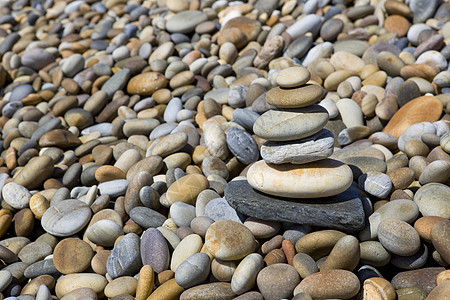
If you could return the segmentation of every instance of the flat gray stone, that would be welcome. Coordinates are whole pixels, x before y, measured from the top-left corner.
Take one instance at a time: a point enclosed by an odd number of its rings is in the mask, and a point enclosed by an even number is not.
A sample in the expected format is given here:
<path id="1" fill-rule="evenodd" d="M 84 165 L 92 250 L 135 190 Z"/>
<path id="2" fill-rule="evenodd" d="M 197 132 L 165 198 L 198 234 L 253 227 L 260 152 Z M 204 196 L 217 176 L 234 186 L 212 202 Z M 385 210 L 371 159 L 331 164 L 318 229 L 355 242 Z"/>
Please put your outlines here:
<path id="1" fill-rule="evenodd" d="M 90 219 L 92 213 L 91 210 L 87 204 L 78 200 L 70 199 L 62 201 L 51 207 L 44 213 L 41 220 L 41 224 L 44 230 L 50 234 L 55 236 L 64 237 L 70 236 L 78 232 L 86 226 Z"/>
<path id="2" fill-rule="evenodd" d="M 166 23 L 166 28 L 168 32 L 175 33 L 189 33 L 193 31 L 197 25 L 208 20 L 207 16 L 203 12 L 194 10 L 189 10 L 178 13 L 169 19 Z"/>
<path id="3" fill-rule="evenodd" d="M 301 164 L 319 160 L 329 157 L 333 153 L 334 137 L 330 131 L 326 129 L 323 129 L 312 136 L 298 140 L 285 142 L 272 142 L 270 141 L 263 144 L 261 148 L 261 156 L 267 163 L 280 164 L 286 163 L 297 164 Z"/>
<path id="4" fill-rule="evenodd" d="M 261 115 L 254 124 L 253 129 L 255 134 L 264 139 L 271 141 L 290 141 L 308 137 L 318 132 L 325 126 L 329 116 L 325 108 L 318 105 L 311 105 L 307 107 L 296 109 L 286 109 L 270 110 Z"/>
<path id="5" fill-rule="evenodd" d="M 147 207 L 134 207 L 130 212 L 130 218 L 136 223 L 142 227 L 146 229 L 149 228 L 154 228 L 158 227 L 162 225 L 166 219 L 166 217 L 158 212 Z"/>
<path id="6" fill-rule="evenodd" d="M 360 230 L 364 227 L 365 221 L 365 215 L 360 197 L 356 191 L 350 187 L 344 192 L 335 196 L 323 198 L 307 199 L 293 199 L 281 197 L 271 196 L 264 194 L 253 189 L 246 180 L 236 180 L 228 183 L 225 189 L 225 197 L 229 204 L 239 212 L 245 215 L 259 219 L 312 225 L 331 228 L 341 230 Z"/>

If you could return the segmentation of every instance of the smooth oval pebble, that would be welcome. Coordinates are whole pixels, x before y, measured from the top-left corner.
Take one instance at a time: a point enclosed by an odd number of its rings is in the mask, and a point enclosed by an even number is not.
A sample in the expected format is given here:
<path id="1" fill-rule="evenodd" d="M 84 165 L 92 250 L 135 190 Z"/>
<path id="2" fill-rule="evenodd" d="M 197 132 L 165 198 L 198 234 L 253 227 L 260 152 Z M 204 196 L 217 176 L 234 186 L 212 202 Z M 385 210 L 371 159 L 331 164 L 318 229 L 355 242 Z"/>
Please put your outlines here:
<path id="1" fill-rule="evenodd" d="M 80 231 L 89 221 L 92 213 L 89 207 L 82 201 L 69 199 L 62 201 L 51 207 L 42 215 L 41 223 L 44 230 L 53 235 L 61 237 L 66 237 L 74 234 Z"/>
<path id="2" fill-rule="evenodd" d="M 386 249 L 394 254 L 402 256 L 407 256 L 415 254 L 419 250 L 420 246 L 420 238 L 416 230 L 412 226 L 405 222 L 400 220 L 392 219 L 385 219 L 380 222 L 378 229 L 378 239 Z"/>
<path id="3" fill-rule="evenodd" d="M 119 236 L 123 234 L 123 230 L 121 226 L 115 222 L 111 220 L 100 220 L 89 226 L 86 231 L 86 235 L 89 240 L 93 243 L 101 246 L 108 247 L 113 246 L 115 241 Z"/>
<path id="4" fill-rule="evenodd" d="M 248 291 L 253 287 L 256 281 L 257 276 L 260 271 L 264 266 L 264 261 L 262 255 L 255 253 L 253 253 L 246 256 L 239 264 L 236 268 L 233 275 L 231 279 L 231 287 L 234 293 L 239 295 Z"/>
<path id="5" fill-rule="evenodd" d="M 444 184 L 438 183 L 429 183 L 421 187 L 420 187 L 414 195 L 414 201 L 418 205 L 420 213 L 424 216 L 435 216 L 450 219 L 450 188 Z"/>
<path id="6" fill-rule="evenodd" d="M 197 253 L 192 255 L 180 264 L 176 270 L 175 275 L 175 279 L 177 283 L 181 286 L 186 289 L 199 284 L 205 281 L 209 274 L 210 268 L 210 260 L 209 256 L 205 253 Z"/>
<path id="7" fill-rule="evenodd" d="M 276 76 L 276 83 L 280 86 L 284 88 L 291 88 L 300 86 L 306 83 L 310 78 L 310 73 L 306 68 L 300 67 L 292 67 L 281 70 Z"/>
<path id="8" fill-rule="evenodd" d="M 258 146 L 256 142 L 252 136 L 246 131 L 239 129 L 235 128 L 231 128 L 226 131 L 226 141 L 229 149 L 232 154 L 241 162 L 247 165 L 258 160 L 259 156 Z"/>
<path id="9" fill-rule="evenodd" d="M 250 167 L 247 173 L 247 180 L 252 187 L 262 192 L 277 196 L 293 198 L 311 198 L 333 196 L 345 191 L 350 186 L 353 179 L 353 174 L 348 166 L 338 161 L 330 159 L 325 159 L 301 165 L 291 165 L 287 164 L 279 165 L 272 165 L 262 161 L 257 162 Z"/>
<path id="10" fill-rule="evenodd" d="M 277 263 L 268 266 L 264 268 L 258 273 L 257 280 L 257 284 L 258 288 L 265 299 L 269 299 L 274 300 L 278 299 L 289 298 L 292 296 L 294 289 L 300 281 L 300 277 L 295 268 L 288 264 Z"/>
<path id="11" fill-rule="evenodd" d="M 202 238 L 196 234 L 191 234 L 182 239 L 181 241 L 177 246 L 172 254 L 170 265 L 170 269 L 174 272 L 176 272 L 177 268 L 189 257 L 194 254 L 199 252 L 202 248 L 203 244 Z"/>
<path id="12" fill-rule="evenodd" d="M 80 273 L 78 274 L 71 274 L 65 275 L 58 279 L 56 283 L 55 288 L 56 296 L 60 299 L 66 295 L 80 288 L 89 288 L 95 291 L 97 295 L 101 295 L 104 289 L 108 282 L 104 276 L 98 274 L 88 273 Z"/>
<path id="13" fill-rule="evenodd" d="M 260 137 L 270 141 L 287 141 L 301 139 L 313 135 L 323 128 L 328 120 L 328 112 L 321 106 L 317 105 L 313 105 L 308 107 L 292 110 L 270 110 L 261 115 L 256 121 L 253 126 L 253 131 Z"/>
<path id="14" fill-rule="evenodd" d="M 90 265 L 91 260 L 94 255 L 94 253 L 90 245 L 84 241 L 79 239 L 73 238 L 67 238 L 58 243 L 55 248 L 53 254 L 53 261 L 57 270 L 63 274 L 80 273 L 87 269 Z"/>
<path id="15" fill-rule="evenodd" d="M 222 282 L 215 282 L 201 285 L 188 289 L 181 294 L 179 300 L 198 300 L 219 299 L 232 299 L 236 296 L 231 289 L 230 283 Z"/>
<path id="16" fill-rule="evenodd" d="M 170 257 L 169 248 L 166 240 L 161 232 L 157 229 L 153 228 L 149 228 L 142 234 L 140 246 L 141 258 L 144 265 L 150 265 L 156 273 L 160 273 L 169 267 L 169 263 Z"/>
<path id="17" fill-rule="evenodd" d="M 358 277 L 350 271 L 344 270 L 328 270 L 315 273 L 303 279 L 295 290 L 295 293 L 304 292 L 310 295 L 314 298 L 323 299 L 331 299 L 335 298 L 342 299 L 348 299 L 355 296 L 360 291 L 360 283 Z"/>
<path id="18" fill-rule="evenodd" d="M 14 182 L 10 182 L 3 186 L 2 191 L 2 196 L 6 203 L 7 203 L 12 207 L 16 209 L 21 209 L 29 206 L 29 201 L 31 197 L 31 193 L 25 187 L 18 184 Z"/>
<path id="19" fill-rule="evenodd" d="M 254 250 L 255 242 L 253 235 L 249 229 L 243 225 L 234 221 L 226 220 L 218 221 L 212 224 L 208 229 L 205 236 L 205 243 L 209 252 L 217 258 L 225 261 L 241 259 L 249 254 Z"/>
<path id="20" fill-rule="evenodd" d="M 410 126 L 416 123 L 423 122 L 433 122 L 438 120 L 441 114 L 443 108 L 442 103 L 438 98 L 431 96 L 422 96 L 410 101 L 399 109 L 394 115 L 382 131 L 392 135 L 399 138 L 406 129 Z"/>

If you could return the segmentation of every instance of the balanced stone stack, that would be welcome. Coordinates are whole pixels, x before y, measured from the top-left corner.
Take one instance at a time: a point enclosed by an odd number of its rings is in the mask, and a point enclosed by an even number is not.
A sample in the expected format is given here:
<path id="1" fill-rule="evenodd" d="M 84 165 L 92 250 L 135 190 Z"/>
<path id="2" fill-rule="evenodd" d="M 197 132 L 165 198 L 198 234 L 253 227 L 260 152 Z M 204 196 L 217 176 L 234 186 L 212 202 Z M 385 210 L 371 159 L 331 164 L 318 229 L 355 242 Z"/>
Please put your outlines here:
<path id="1" fill-rule="evenodd" d="M 267 141 L 261 147 L 262 160 L 256 162 L 248 169 L 247 179 L 229 183 L 225 195 L 231 206 L 242 213 L 260 219 L 308 224 L 344 229 L 359 230 L 364 224 L 364 215 L 361 203 L 356 193 L 349 189 L 353 180 L 353 173 L 349 166 L 339 161 L 327 158 L 333 154 L 334 136 L 330 131 L 324 128 L 329 118 L 327 110 L 322 106 L 315 104 L 321 100 L 323 93 L 322 86 L 310 83 L 311 74 L 305 67 L 295 66 L 281 70 L 276 77 L 277 86 L 268 91 L 265 98 L 268 104 L 276 107 L 262 114 L 254 123 L 253 130 L 256 135 Z M 345 217 L 340 219 L 339 213 L 344 213 Z M 352 209 L 342 210 L 352 204 Z M 310 198 L 319 198 L 314 201 Z"/>

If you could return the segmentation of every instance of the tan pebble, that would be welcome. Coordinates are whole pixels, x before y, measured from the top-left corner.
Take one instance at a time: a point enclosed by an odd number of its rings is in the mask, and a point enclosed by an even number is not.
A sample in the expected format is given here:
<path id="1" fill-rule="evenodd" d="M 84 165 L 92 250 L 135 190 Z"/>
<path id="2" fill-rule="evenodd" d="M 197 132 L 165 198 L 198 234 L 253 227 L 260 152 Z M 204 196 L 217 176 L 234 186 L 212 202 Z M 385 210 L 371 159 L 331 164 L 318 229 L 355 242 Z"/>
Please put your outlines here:
<path id="1" fill-rule="evenodd" d="M 184 289 L 176 283 L 175 278 L 173 278 L 168 280 L 159 286 L 147 299 L 148 300 L 157 300 L 161 299 L 174 300 L 178 299 L 181 294 L 182 292 L 183 294 Z"/>
<path id="2" fill-rule="evenodd" d="M 326 255 L 328 255 L 338 240 L 345 236 L 344 233 L 336 230 L 323 230 L 311 233 L 310 233 L 302 237 L 296 242 L 295 247 L 298 253 L 305 253 L 311 256 L 315 259 L 318 259 Z"/>
<path id="3" fill-rule="evenodd" d="M 157 274 L 155 282 L 156 285 L 159 286 L 163 284 L 167 281 L 173 278 L 174 278 L 175 273 L 171 270 L 165 270 Z"/>
<path id="4" fill-rule="evenodd" d="M 221 45 L 219 52 L 219 58 L 223 60 L 227 63 L 233 64 L 236 59 L 238 55 L 237 49 L 236 49 L 235 45 L 230 42 L 225 42 L 225 43 Z"/>
<path id="5" fill-rule="evenodd" d="M 90 288 L 96 292 L 99 297 L 103 296 L 103 291 L 108 282 L 105 277 L 98 274 L 88 273 L 80 273 L 74 274 L 65 275 L 59 278 L 55 287 L 56 297 L 61 298 L 67 294 L 79 288 Z"/>
<path id="6" fill-rule="evenodd" d="M 113 280 L 107 284 L 104 290 L 104 293 L 106 297 L 111 298 L 115 297 L 115 296 L 127 294 L 128 295 L 135 295 L 138 280 L 133 277 L 129 276 L 123 276 Z"/>
<path id="7" fill-rule="evenodd" d="M 34 226 L 34 219 L 35 219 L 34 215 L 30 209 L 28 208 L 24 208 L 17 212 L 14 217 L 15 229 L 16 236 L 29 236 L 33 230 Z"/>
<path id="8" fill-rule="evenodd" d="M 397 137 L 397 138 L 410 126 L 416 123 L 423 122 L 432 122 L 436 121 L 440 118 L 442 111 L 443 106 L 441 101 L 437 98 L 433 96 L 423 96 L 412 100 L 403 106 L 397 111 L 383 130 L 385 132 Z"/>
<path id="9" fill-rule="evenodd" d="M 398 168 L 394 170 L 387 173 L 387 175 L 391 178 L 393 186 L 393 189 L 404 189 L 408 187 L 414 180 L 415 175 L 414 171 L 409 168 L 405 167 L 401 167 L 403 168 Z"/>
<path id="10" fill-rule="evenodd" d="M 438 285 L 445 282 L 449 282 L 450 280 L 450 270 L 446 270 L 441 272 L 437 275 L 436 280 L 437 285 Z"/>
<path id="11" fill-rule="evenodd" d="M 124 179 L 126 178 L 126 174 L 120 169 L 114 166 L 106 165 L 105 165 L 98 168 L 95 173 L 95 178 L 99 183 L 120 179 Z"/>
<path id="12" fill-rule="evenodd" d="M 439 73 L 439 69 L 436 67 L 426 64 L 412 64 L 404 66 L 400 71 L 400 74 L 405 80 L 410 78 L 419 77 L 427 80 L 428 81 L 432 82 L 435 76 Z"/>
<path id="13" fill-rule="evenodd" d="M 195 201 L 199 193 L 209 187 L 209 183 L 205 176 L 198 174 L 191 174 L 183 177 L 173 183 L 169 188 L 166 193 L 166 197 L 169 204 L 173 204 L 175 202 L 182 202 L 190 204 L 194 204 Z"/>
<path id="14" fill-rule="evenodd" d="M 163 74 L 156 72 L 149 72 L 141 74 L 135 76 L 130 79 L 127 86 L 127 92 L 130 94 L 137 94 L 143 96 L 153 95 L 152 94 L 159 89 L 165 88 L 168 83 L 167 79 L 165 78 Z M 157 52 L 155 51 L 152 56 Z"/>
<path id="15" fill-rule="evenodd" d="M 326 299 L 330 298 L 347 299 L 354 297 L 359 291 L 360 285 L 358 277 L 350 271 L 342 270 L 329 270 L 315 273 L 303 279 L 295 289 L 293 293 L 304 292 L 310 295 L 315 299 Z"/>
<path id="16" fill-rule="evenodd" d="M 225 261 L 215 258 L 214 258 L 211 263 L 211 271 L 215 278 L 220 281 L 226 282 L 230 282 L 237 267 L 236 263 L 232 261 Z"/>
<path id="17" fill-rule="evenodd" d="M 9 228 L 12 223 L 12 219 L 11 215 L 7 214 L 0 216 L 0 237 L 1 237 L 7 232 Z"/>
<path id="18" fill-rule="evenodd" d="M 387 76 L 386 72 L 382 71 L 378 71 L 372 74 L 364 80 L 363 79 L 362 84 L 363 86 L 368 85 L 373 85 L 383 87 L 385 86 L 387 80 Z"/>
<path id="19" fill-rule="evenodd" d="M 91 261 L 91 267 L 94 272 L 101 275 L 105 275 L 107 273 L 106 266 L 107 260 L 111 252 L 111 250 L 106 250 L 102 249 L 104 250 L 98 250 L 96 254 L 93 257 Z"/>
<path id="20" fill-rule="evenodd" d="M 448 281 L 442 283 L 433 289 L 429 294 L 426 299 L 429 300 L 441 300 L 448 299 L 448 297 L 450 294 L 450 282 Z"/>
<path id="21" fill-rule="evenodd" d="M 396 300 L 396 294 L 395 290 L 393 286 L 390 282 L 383 278 L 379 277 L 374 277 L 365 280 L 363 284 L 363 289 L 362 294 L 363 296 L 363 300 L 373 300 L 377 299 L 388 300 Z"/>
<path id="22" fill-rule="evenodd" d="M 361 79 L 363 80 L 367 78 L 372 74 L 378 71 L 379 69 L 377 65 L 373 64 L 368 64 L 364 66 L 359 73 Z"/>
<path id="23" fill-rule="evenodd" d="M 333 54 L 330 59 L 330 63 L 334 66 L 335 70 L 343 70 L 354 71 L 359 73 L 364 68 L 365 64 L 363 60 L 359 57 L 349 52 L 344 51 L 340 51 Z"/>
<path id="24" fill-rule="evenodd" d="M 55 280 L 52 276 L 48 275 L 41 275 L 35 278 L 34 278 L 29 282 L 25 285 L 21 291 L 21 295 L 36 295 L 40 285 L 45 285 L 50 290 L 52 290 L 55 285 Z"/>
<path id="25" fill-rule="evenodd" d="M 287 262 L 286 257 L 284 253 L 281 249 L 272 249 L 264 258 L 265 263 L 266 261 L 266 265 L 270 265 L 280 263 L 285 263 Z"/>
<path id="26" fill-rule="evenodd" d="M 285 69 L 284 69 L 277 74 L 276 79 L 276 83 L 282 87 L 287 88 L 297 87 L 302 85 L 304 84 L 310 79 L 311 75 L 309 71 L 306 68 L 302 67 L 290 67 Z"/>
<path id="27" fill-rule="evenodd" d="M 345 80 L 349 77 L 352 76 L 357 75 L 357 72 L 353 71 L 345 70 L 338 70 L 328 75 L 330 76 L 327 76 L 324 82 L 324 86 L 327 90 L 332 91 L 336 91 L 340 83 Z"/>
<path id="28" fill-rule="evenodd" d="M 54 250 L 53 257 L 54 264 L 58 271 L 64 274 L 78 273 L 82 272 L 90 266 L 92 257 L 94 256 L 93 250 L 89 244 L 77 238 L 67 238 L 58 243 Z"/>
<path id="29" fill-rule="evenodd" d="M 155 274 L 151 266 L 149 265 L 144 265 L 140 270 L 137 282 L 136 293 L 136 300 L 146 300 L 147 298 L 153 291 L 155 279 Z"/>
<path id="30" fill-rule="evenodd" d="M 343 269 L 351 271 L 355 269 L 359 262 L 360 258 L 360 248 L 358 240 L 354 236 L 350 235 L 346 235 L 337 241 L 337 242 L 323 264 L 321 265 L 320 270 Z"/>
<path id="31" fill-rule="evenodd" d="M 67 294 L 60 299 L 63 300 L 80 300 L 85 298 L 83 297 L 89 297 L 89 299 L 97 300 L 97 294 L 94 290 L 90 288 L 86 288 L 82 287 L 83 288 L 78 288 Z"/>
<path id="32" fill-rule="evenodd" d="M 387 17 L 384 23 L 384 28 L 389 32 L 394 32 L 396 33 L 398 38 L 404 37 L 407 33 L 410 27 L 410 23 L 409 22 L 405 17 L 398 15 L 392 15 L 388 17 Z"/>
<path id="33" fill-rule="evenodd" d="M 421 156 L 425 157 L 429 154 L 430 150 L 426 144 L 421 141 L 417 140 L 411 140 L 406 142 L 404 147 L 405 149 L 405 154 L 410 158 L 414 157 L 415 156 Z"/>
<path id="34" fill-rule="evenodd" d="M 205 243 L 208 249 L 216 258 L 227 261 L 240 259 L 251 253 L 255 247 L 255 240 L 250 230 L 242 224 L 229 220 L 224 220 L 220 221 L 217 221 L 210 226 L 207 231 L 205 237 Z"/>

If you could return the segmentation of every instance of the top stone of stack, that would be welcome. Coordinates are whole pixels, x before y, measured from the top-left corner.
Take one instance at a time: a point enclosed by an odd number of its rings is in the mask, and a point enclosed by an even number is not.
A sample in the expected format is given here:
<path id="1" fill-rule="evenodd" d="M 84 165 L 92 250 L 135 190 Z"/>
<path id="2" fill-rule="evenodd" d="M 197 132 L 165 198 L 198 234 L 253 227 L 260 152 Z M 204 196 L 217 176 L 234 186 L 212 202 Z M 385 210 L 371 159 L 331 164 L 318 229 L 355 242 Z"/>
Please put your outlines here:
<path id="1" fill-rule="evenodd" d="M 266 96 L 266 101 L 271 105 L 281 108 L 299 108 L 308 106 L 317 103 L 322 98 L 323 92 L 323 88 L 318 85 L 310 84 L 306 84 L 310 78 L 310 73 L 306 68 L 299 66 L 285 68 L 276 75 L 276 83 L 280 86 L 270 89 Z"/>

